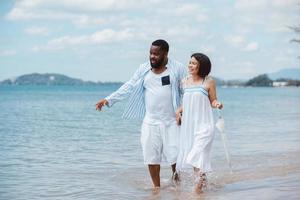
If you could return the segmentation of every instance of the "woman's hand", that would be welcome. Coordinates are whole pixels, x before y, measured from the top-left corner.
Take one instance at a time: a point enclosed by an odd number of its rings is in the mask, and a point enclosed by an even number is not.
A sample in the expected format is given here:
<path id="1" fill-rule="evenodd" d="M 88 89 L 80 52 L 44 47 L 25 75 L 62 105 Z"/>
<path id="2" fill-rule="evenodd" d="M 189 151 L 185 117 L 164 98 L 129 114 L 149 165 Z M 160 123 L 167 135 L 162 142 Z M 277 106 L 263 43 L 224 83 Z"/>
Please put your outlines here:
<path id="1" fill-rule="evenodd" d="M 223 108 L 223 104 L 220 102 L 216 100 L 215 99 L 212 103 L 212 106 L 215 108 L 222 109 Z"/>
<path id="2" fill-rule="evenodd" d="M 221 109 L 223 108 L 223 104 L 220 102 L 219 102 L 216 104 L 216 108 Z"/>
<path id="3" fill-rule="evenodd" d="M 181 125 L 182 109 L 182 107 L 180 107 L 176 112 L 176 121 L 178 125 Z"/>

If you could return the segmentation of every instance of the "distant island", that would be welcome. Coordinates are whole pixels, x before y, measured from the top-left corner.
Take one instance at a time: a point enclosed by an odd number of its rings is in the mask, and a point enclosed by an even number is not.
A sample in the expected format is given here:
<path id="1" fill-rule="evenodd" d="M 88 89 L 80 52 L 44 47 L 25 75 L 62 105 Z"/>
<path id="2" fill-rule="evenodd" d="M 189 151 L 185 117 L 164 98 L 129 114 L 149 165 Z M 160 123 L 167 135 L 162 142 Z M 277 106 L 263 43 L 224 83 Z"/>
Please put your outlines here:
<path id="1" fill-rule="evenodd" d="M 218 84 L 225 87 L 278 87 L 295 86 L 299 87 L 300 85 L 300 69 L 296 68 L 291 68 L 289 69 L 283 69 L 278 71 L 274 73 L 266 74 L 262 74 L 254 77 L 246 81 L 234 80 L 224 81 Z"/>
<path id="2" fill-rule="evenodd" d="M 262 74 L 252 78 L 248 80 L 223 80 L 219 78 L 215 77 L 214 78 L 218 86 L 227 87 L 275 87 L 296 86 L 300 86 L 300 69 L 284 69 L 275 73 L 267 74 Z M 80 79 L 74 78 L 69 77 L 65 75 L 53 73 L 47 73 L 43 74 L 35 73 L 30 74 L 26 74 L 13 79 L 8 79 L 0 81 L 0 85 L 108 85 L 106 84 L 115 85 L 121 85 L 123 82 L 102 82 L 84 81 Z"/>
<path id="3" fill-rule="evenodd" d="M 258 76 L 257 76 L 249 80 L 245 83 L 245 86 L 260 87 L 276 87 L 291 86 L 295 86 L 299 87 L 300 85 L 300 80 L 296 80 L 284 78 L 280 78 L 275 80 L 270 79 L 268 75 L 267 74 L 263 74 Z"/>
<path id="4" fill-rule="evenodd" d="M 238 81 L 240 80 L 232 81 L 233 80 L 228 81 L 224 81 L 220 84 L 219 85 L 226 87 L 281 87 L 294 86 L 299 87 L 300 85 L 300 80 L 296 80 L 287 78 L 281 78 L 274 80 L 273 80 L 266 74 L 261 74 L 247 81 Z"/>
<path id="5" fill-rule="evenodd" d="M 59 74 L 51 73 L 40 74 L 38 73 L 31 73 L 33 74 L 28 74 L 20 76 L 14 79 L 8 79 L 1 81 L 0 80 L 0 85 L 93 85 L 114 84 L 122 84 L 122 82 L 102 82 L 84 81 L 80 79 L 68 77 L 69 76 Z"/>

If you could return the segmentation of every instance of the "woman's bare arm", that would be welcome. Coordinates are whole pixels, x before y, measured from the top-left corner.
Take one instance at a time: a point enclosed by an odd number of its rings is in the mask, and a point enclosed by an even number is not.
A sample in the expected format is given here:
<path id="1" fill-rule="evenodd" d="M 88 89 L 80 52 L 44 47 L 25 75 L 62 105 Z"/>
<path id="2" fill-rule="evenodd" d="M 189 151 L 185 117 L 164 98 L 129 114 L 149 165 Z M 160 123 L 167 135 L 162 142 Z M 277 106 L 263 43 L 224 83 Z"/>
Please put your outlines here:
<path id="1" fill-rule="evenodd" d="M 209 78 L 207 82 L 208 88 L 209 99 L 211 103 L 211 105 L 213 108 L 217 108 L 221 109 L 223 108 L 223 104 L 221 103 L 217 100 L 216 87 L 216 83 L 213 79 Z"/>

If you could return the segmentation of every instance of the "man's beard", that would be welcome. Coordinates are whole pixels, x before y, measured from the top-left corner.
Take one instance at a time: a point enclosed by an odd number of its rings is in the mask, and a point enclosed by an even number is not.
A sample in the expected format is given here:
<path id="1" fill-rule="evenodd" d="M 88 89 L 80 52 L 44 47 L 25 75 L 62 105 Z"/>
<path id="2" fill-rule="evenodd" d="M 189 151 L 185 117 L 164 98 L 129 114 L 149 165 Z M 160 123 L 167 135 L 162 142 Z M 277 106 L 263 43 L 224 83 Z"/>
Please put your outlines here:
<path id="1" fill-rule="evenodd" d="M 161 66 L 162 66 L 162 65 L 164 61 L 163 57 L 162 59 L 157 61 L 156 63 L 152 63 L 150 60 L 150 63 L 152 68 L 157 68 Z"/>

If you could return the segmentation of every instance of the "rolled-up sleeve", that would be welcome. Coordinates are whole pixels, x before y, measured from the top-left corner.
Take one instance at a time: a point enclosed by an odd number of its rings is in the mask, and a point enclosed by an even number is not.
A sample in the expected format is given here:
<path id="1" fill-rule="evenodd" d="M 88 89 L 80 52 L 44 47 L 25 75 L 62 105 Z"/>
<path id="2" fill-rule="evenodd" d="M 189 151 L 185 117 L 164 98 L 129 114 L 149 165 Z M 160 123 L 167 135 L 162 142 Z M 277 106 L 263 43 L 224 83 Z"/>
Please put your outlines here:
<path id="1" fill-rule="evenodd" d="M 115 103 L 123 100 L 127 98 L 132 92 L 134 87 L 138 81 L 141 77 L 141 74 L 142 70 L 144 67 L 145 66 L 141 65 L 140 66 L 135 72 L 131 79 L 129 80 L 125 83 L 117 90 L 105 98 L 108 102 L 108 107 L 110 107 L 114 105 Z"/>

